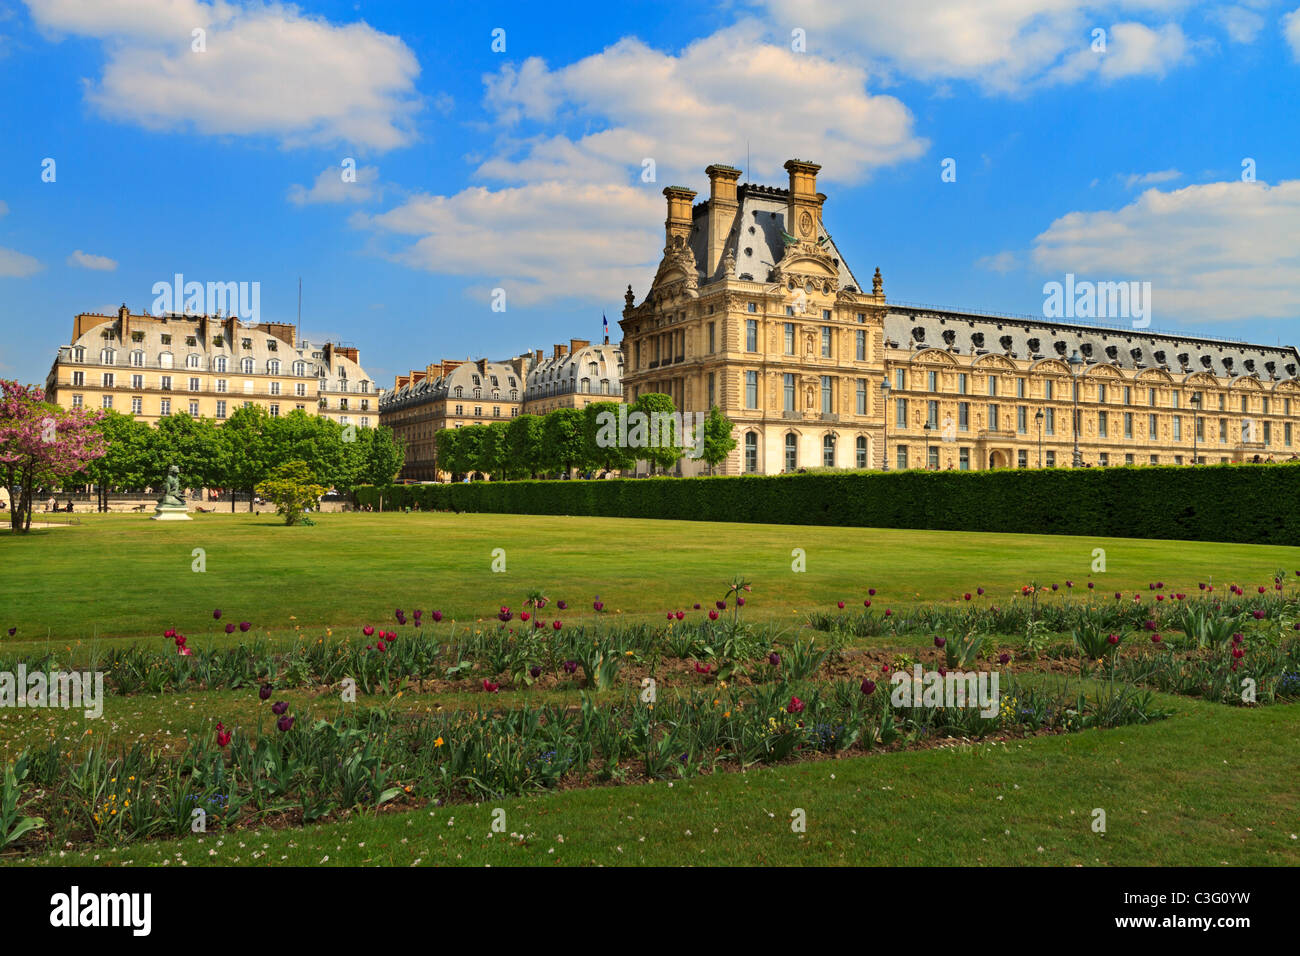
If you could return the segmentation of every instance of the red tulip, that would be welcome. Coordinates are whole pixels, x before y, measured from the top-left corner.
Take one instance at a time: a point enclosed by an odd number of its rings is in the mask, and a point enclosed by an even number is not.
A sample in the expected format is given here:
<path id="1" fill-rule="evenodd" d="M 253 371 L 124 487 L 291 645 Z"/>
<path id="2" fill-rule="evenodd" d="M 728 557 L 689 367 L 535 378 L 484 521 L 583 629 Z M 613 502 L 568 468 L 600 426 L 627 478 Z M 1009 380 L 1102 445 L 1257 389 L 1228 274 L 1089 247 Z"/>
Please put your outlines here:
<path id="1" fill-rule="evenodd" d="M 484 678 L 482 682 L 483 689 L 485 692 L 494 693 L 498 691 L 500 685 Z"/>
<path id="2" fill-rule="evenodd" d="M 793 695 L 787 708 L 787 712 L 791 714 L 800 713 L 805 709 L 805 703 L 796 696 Z"/>
<path id="3" fill-rule="evenodd" d="M 363 635 L 369 637 L 373 636 L 375 630 L 373 626 L 368 625 L 363 628 Z"/>

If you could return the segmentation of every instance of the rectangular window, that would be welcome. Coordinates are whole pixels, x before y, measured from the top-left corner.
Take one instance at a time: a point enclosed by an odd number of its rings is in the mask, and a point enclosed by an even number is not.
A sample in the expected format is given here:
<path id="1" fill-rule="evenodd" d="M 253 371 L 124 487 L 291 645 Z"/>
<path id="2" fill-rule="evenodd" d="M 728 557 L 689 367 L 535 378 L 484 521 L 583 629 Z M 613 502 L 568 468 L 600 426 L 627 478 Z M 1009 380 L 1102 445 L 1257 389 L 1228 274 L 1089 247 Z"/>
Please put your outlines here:
<path id="1" fill-rule="evenodd" d="M 1017 453 L 1017 468 L 1028 468 L 1028 459 L 1027 450 L 1021 448 Z"/>
<path id="2" fill-rule="evenodd" d="M 1271 444 L 1271 421 L 1265 420 L 1263 423 L 1263 443 L 1267 445 Z"/>
<path id="3" fill-rule="evenodd" d="M 171 414 L 171 400 L 166 398 L 160 400 L 160 416 L 167 416 Z"/>
<path id="4" fill-rule="evenodd" d="M 80 387 L 84 386 L 84 372 L 78 371 L 74 371 L 72 374 L 72 385 L 76 387 Z"/>
<path id="5" fill-rule="evenodd" d="M 938 423 L 938 402 L 934 400 L 927 401 L 927 422 L 932 429 L 937 427 Z"/>
<path id="6" fill-rule="evenodd" d="M 1023 378 L 1016 378 L 1017 388 L 1017 398 L 1023 398 L 1026 396 L 1026 380 Z"/>
<path id="7" fill-rule="evenodd" d="M 1180 394 L 1177 390 L 1171 391 L 1171 403 L 1173 409 L 1180 409 Z"/>
<path id="8" fill-rule="evenodd" d="M 750 313 L 757 313 L 757 304 L 751 301 L 747 303 L 747 311 Z"/>
<path id="9" fill-rule="evenodd" d="M 855 355 L 857 361 L 866 361 L 866 334 L 865 330 L 856 330 L 855 339 Z"/>
<path id="10" fill-rule="evenodd" d="M 1150 407 L 1155 407 L 1157 403 L 1156 394 L 1156 388 L 1148 388 L 1148 403 Z"/>
<path id="11" fill-rule="evenodd" d="M 964 447 L 959 449 L 959 470 L 964 471 L 970 470 L 970 450 Z"/>
<path id="12" fill-rule="evenodd" d="M 106 394 L 102 396 L 102 407 L 105 409 L 113 409 L 113 396 L 110 394 Z"/>
<path id="13" fill-rule="evenodd" d="M 970 402 L 958 402 L 958 428 L 962 431 L 969 431 L 970 407 Z"/>
<path id="14" fill-rule="evenodd" d="M 1055 467 L 1056 463 L 1056 458 L 1055 451 L 1051 450 L 1047 450 L 1045 453 L 1045 463 L 1046 467 Z"/>
<path id="15" fill-rule="evenodd" d="M 829 414 L 833 413 L 833 393 L 832 378 L 829 376 L 821 376 L 821 406 L 823 414 Z"/>
<path id="16" fill-rule="evenodd" d="M 783 407 L 785 412 L 795 412 L 795 376 L 791 373 L 785 373 L 783 377 L 783 396 L 784 402 Z"/>
<path id="17" fill-rule="evenodd" d="M 746 350 L 750 352 L 756 352 L 758 349 L 757 339 L 758 333 L 758 325 L 757 320 L 746 320 Z"/>
<path id="18" fill-rule="evenodd" d="M 987 394 L 992 397 L 998 395 L 997 380 L 996 375 L 989 375 L 987 378 Z"/>
<path id="19" fill-rule="evenodd" d="M 1228 424 L 1227 419 L 1220 418 L 1219 423 L 1219 439 L 1220 443 L 1226 443 L 1228 439 Z"/>
<path id="20" fill-rule="evenodd" d="M 929 446 L 927 452 L 927 467 L 932 470 L 938 470 L 939 466 L 939 450 L 937 446 Z"/>
<path id="21" fill-rule="evenodd" d="M 1182 441 L 1182 416 L 1174 416 L 1173 421 L 1173 441 Z"/>
<path id="22" fill-rule="evenodd" d="M 1017 406 L 1016 413 L 1016 429 L 1019 434 L 1027 434 L 1027 420 L 1028 418 L 1026 406 Z"/>
<path id="23" fill-rule="evenodd" d="M 143 376 L 138 374 L 131 376 L 131 388 L 136 389 L 143 389 Z"/>
<path id="24" fill-rule="evenodd" d="M 216 403 L 216 419 L 222 419 L 226 418 L 226 410 L 227 406 L 225 400 L 218 400 Z"/>
<path id="25" fill-rule="evenodd" d="M 931 392 L 938 392 L 938 373 L 935 371 L 929 371 L 927 374 L 927 390 Z"/>
<path id="26" fill-rule="evenodd" d="M 1049 407 L 1044 410 L 1045 417 L 1044 424 L 1044 431 L 1046 435 L 1050 436 L 1055 434 L 1055 409 Z"/>
<path id="27" fill-rule="evenodd" d="M 745 381 L 746 409 L 757 409 L 758 405 L 758 371 L 745 371 Z"/>
<path id="28" fill-rule="evenodd" d="M 1099 438 L 1108 438 L 1108 415 L 1106 411 L 1100 411 L 1098 414 L 1098 434 Z"/>
<path id="29" fill-rule="evenodd" d="M 1159 457 L 1156 453 L 1149 456 L 1149 463 L 1152 465 L 1157 465 L 1159 462 Z"/>
<path id="30" fill-rule="evenodd" d="M 270 394 L 276 396 L 280 395 L 280 391 L 281 383 L 278 381 L 272 381 L 270 384 Z"/>
<path id="31" fill-rule="evenodd" d="M 1099 464 L 1104 467 L 1109 466 L 1109 453 L 1101 452 L 1099 458 Z"/>
<path id="32" fill-rule="evenodd" d="M 196 401 L 191 401 L 188 406 L 190 417 L 198 417 L 199 413 L 199 403 Z"/>
<path id="33" fill-rule="evenodd" d="M 899 470 L 906 470 L 908 467 L 908 450 L 907 446 L 898 446 L 896 449 L 896 468 Z"/>
<path id="34" fill-rule="evenodd" d="M 80 394 L 74 394 L 72 398 L 72 403 L 74 408 L 79 408 L 83 407 L 83 396 Z"/>
<path id="35" fill-rule="evenodd" d="M 1106 385 L 1103 383 L 1098 383 L 1098 403 L 1105 403 L 1107 399 L 1107 394 Z"/>
<path id="36" fill-rule="evenodd" d="M 995 404 L 990 404 L 988 414 L 988 429 L 991 431 L 997 431 L 999 428 L 999 405 Z"/>
<path id="37" fill-rule="evenodd" d="M 1130 465 L 1130 466 L 1134 464 L 1134 455 L 1131 453 L 1125 453 L 1125 465 Z"/>
<path id="38" fill-rule="evenodd" d="M 223 379 L 216 379 L 216 393 L 227 393 L 227 380 Z"/>
<path id="39" fill-rule="evenodd" d="M 163 390 L 170 390 L 172 387 L 172 376 L 161 376 L 160 385 Z"/>
<path id="40" fill-rule="evenodd" d="M 142 397 L 132 397 L 131 402 L 131 413 L 137 415 L 142 413 Z"/>
<path id="41" fill-rule="evenodd" d="M 189 391 L 195 392 L 200 390 L 200 379 L 196 377 L 191 377 L 189 380 Z"/>
<path id="42" fill-rule="evenodd" d="M 895 387 L 900 390 L 906 389 L 906 370 L 901 368 L 895 370 Z"/>
<path id="43" fill-rule="evenodd" d="M 968 377 L 966 373 L 958 373 L 957 378 L 957 389 L 958 393 L 963 395 L 967 394 Z"/>
<path id="44" fill-rule="evenodd" d="M 1054 382 L 1050 379 L 1046 379 L 1044 382 L 1044 398 L 1051 401 L 1054 397 Z"/>
<path id="45" fill-rule="evenodd" d="M 784 323 L 783 329 L 784 341 L 784 350 L 786 355 L 795 355 L 795 327 L 793 323 Z"/>
<path id="46" fill-rule="evenodd" d="M 1154 441 L 1158 439 L 1158 429 L 1157 416 L 1153 414 L 1148 416 L 1149 422 L 1148 436 L 1150 440 Z"/>
<path id="47" fill-rule="evenodd" d="M 1124 415 L 1124 439 L 1133 439 L 1133 414 L 1125 412 Z"/>
<path id="48" fill-rule="evenodd" d="M 709 408 L 712 408 L 716 403 L 716 377 L 715 373 L 711 372 L 707 376 L 707 395 Z"/>
<path id="49" fill-rule="evenodd" d="M 896 426 L 900 428 L 906 427 L 907 423 L 907 399 L 895 399 L 896 422 Z"/>
<path id="50" fill-rule="evenodd" d="M 708 353 L 713 354 L 716 350 L 716 322 L 708 322 Z"/>
<path id="51" fill-rule="evenodd" d="M 295 383 L 295 395 L 300 396 L 306 396 L 306 387 L 305 383 Z"/>
<path id="52" fill-rule="evenodd" d="M 823 326 L 821 330 L 821 356 L 828 358 L 832 356 L 832 329 L 828 326 Z"/>
<path id="53" fill-rule="evenodd" d="M 857 379 L 856 392 L 856 410 L 858 415 L 863 415 L 867 414 L 867 401 L 866 397 L 867 393 L 867 379 Z"/>
<path id="54" fill-rule="evenodd" d="M 1292 443 L 1292 423 L 1287 421 L 1284 425 L 1284 445 L 1287 447 L 1291 447 Z"/>
<path id="55" fill-rule="evenodd" d="M 109 388 L 114 387 L 114 373 L 102 373 L 102 387 Z"/>
<path id="56" fill-rule="evenodd" d="M 279 417 L 280 413 L 280 405 L 277 403 L 271 403 L 269 407 L 269 411 L 270 417 Z"/>
<path id="57" fill-rule="evenodd" d="M 1125 386 L 1123 389 L 1123 401 L 1124 405 L 1132 405 L 1132 398 L 1131 387 Z"/>

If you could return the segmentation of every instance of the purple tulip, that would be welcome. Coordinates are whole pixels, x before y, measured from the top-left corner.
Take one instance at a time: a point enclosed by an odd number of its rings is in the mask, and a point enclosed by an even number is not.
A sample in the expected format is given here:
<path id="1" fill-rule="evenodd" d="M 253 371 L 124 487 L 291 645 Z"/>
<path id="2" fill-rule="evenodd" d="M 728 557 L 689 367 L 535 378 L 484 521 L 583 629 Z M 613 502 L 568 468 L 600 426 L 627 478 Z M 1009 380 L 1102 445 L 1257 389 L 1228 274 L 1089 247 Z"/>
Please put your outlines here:
<path id="1" fill-rule="evenodd" d="M 212 615 L 214 619 L 220 619 L 222 616 L 222 611 L 219 609 L 213 609 Z"/>
<path id="2" fill-rule="evenodd" d="M 998 659 L 1000 664 L 1005 665 L 1009 663 L 1011 659 L 1011 657 L 1009 653 L 1004 652 L 1000 654 Z"/>
<path id="3" fill-rule="evenodd" d="M 777 652 L 773 651 L 768 656 L 768 663 L 774 667 L 779 666 L 781 662 L 781 657 Z"/>
<path id="4" fill-rule="evenodd" d="M 436 623 L 441 621 L 443 617 L 442 612 L 438 610 L 434 610 L 431 615 L 433 619 Z"/>
<path id="5" fill-rule="evenodd" d="M 604 605 L 600 600 L 593 601 L 593 609 L 598 612 L 603 611 Z"/>
<path id="6" fill-rule="evenodd" d="M 288 703 L 283 701 L 278 701 L 273 704 L 271 708 L 274 714 L 279 715 L 285 714 L 288 708 Z"/>
<path id="7" fill-rule="evenodd" d="M 738 606 L 743 606 L 745 603 L 745 597 L 737 595 L 736 601 Z"/>
<path id="8" fill-rule="evenodd" d="M 718 610 L 725 610 L 727 605 L 725 601 L 721 600 L 715 602 L 715 605 Z"/>
<path id="9" fill-rule="evenodd" d="M 235 625 L 232 623 L 227 623 L 225 626 L 225 632 L 228 634 L 233 633 L 235 629 Z"/>
<path id="10" fill-rule="evenodd" d="M 286 732 L 290 730 L 294 723 L 295 718 L 291 715 L 283 715 L 277 722 L 277 728 L 282 732 Z"/>
<path id="11" fill-rule="evenodd" d="M 247 632 L 251 627 L 251 623 L 245 621 L 239 623 L 239 628 L 241 632 Z"/>
<path id="12" fill-rule="evenodd" d="M 940 636 L 936 636 L 933 641 L 935 647 L 941 649 L 946 645 L 946 638 Z"/>
<path id="13" fill-rule="evenodd" d="M 578 662 L 574 660 L 567 660 L 563 665 L 564 671 L 569 674 L 574 674 L 578 668 Z"/>
<path id="14" fill-rule="evenodd" d="M 860 686 L 860 689 L 863 694 L 868 696 L 872 694 L 876 688 L 875 682 L 865 677 Z"/>
<path id="15" fill-rule="evenodd" d="M 267 700 L 272 696 L 273 688 L 270 683 L 263 683 L 259 689 L 259 698 L 263 701 Z"/>
<path id="16" fill-rule="evenodd" d="M 558 610 L 567 610 L 567 602 L 563 600 L 559 600 L 557 603 Z"/>
<path id="17" fill-rule="evenodd" d="M 16 634 L 17 628 L 12 626 L 8 631 L 9 636 L 13 636 Z"/>
<path id="18" fill-rule="evenodd" d="M 533 665 L 530 669 L 530 674 L 533 679 L 539 678 L 542 672 L 542 668 L 538 665 Z"/>

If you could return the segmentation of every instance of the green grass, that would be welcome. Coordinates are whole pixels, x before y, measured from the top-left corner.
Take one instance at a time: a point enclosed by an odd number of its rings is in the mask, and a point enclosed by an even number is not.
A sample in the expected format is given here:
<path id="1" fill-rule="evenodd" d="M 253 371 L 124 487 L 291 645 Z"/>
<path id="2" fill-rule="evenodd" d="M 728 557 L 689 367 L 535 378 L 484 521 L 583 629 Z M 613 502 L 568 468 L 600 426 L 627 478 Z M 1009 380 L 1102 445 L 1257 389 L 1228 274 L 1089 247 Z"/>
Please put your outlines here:
<path id="1" fill-rule="evenodd" d="M 0 650 L 22 653 L 45 645 L 98 641 L 143 639 L 165 650 L 162 629 L 179 626 L 196 646 L 258 637 L 340 640 L 365 623 L 391 627 L 394 607 L 438 609 L 464 623 L 491 616 L 502 602 L 518 610 L 534 587 L 572 606 L 544 612 L 577 623 L 592 616 L 590 601 L 599 593 L 610 613 L 658 620 L 666 609 L 714 600 L 737 573 L 753 581 L 747 615 L 799 625 L 807 612 L 843 601 L 854 611 L 869 586 L 879 590 L 873 608 L 954 600 L 982 585 L 991 601 L 1016 601 L 1021 584 L 1076 581 L 1075 600 L 1091 577 L 1104 598 L 1162 580 L 1169 590 L 1196 591 L 1197 582 L 1268 584 L 1276 570 L 1300 566 L 1298 549 L 1205 543 L 579 518 L 443 514 L 323 515 L 315 527 L 286 529 L 270 516 L 205 515 L 188 524 L 160 525 L 138 515 L 93 516 L 80 525 L 17 538 L 0 533 Z M 605 786 L 467 805 L 354 814 L 346 820 L 301 828 L 229 831 L 116 848 L 101 846 L 21 860 L 37 864 L 371 864 L 737 864 L 1137 865 L 1300 864 L 1294 782 L 1300 769 L 1300 711 L 1295 704 L 1246 709 L 1158 694 L 1173 717 L 1145 726 L 792 763 L 771 768 L 635 786 Z M 260 707 L 249 690 L 106 697 L 104 720 L 88 721 L 75 711 L 0 710 L 3 754 L 55 737 L 75 751 L 90 737 L 176 749 L 191 734 L 211 734 L 214 720 L 254 727 Z M 482 695 L 459 693 L 359 700 L 403 710 L 479 706 Z M 496 707 L 576 700 L 573 690 L 502 692 Z M 326 717 L 336 705 L 313 692 L 286 690 L 275 696 Z M 218 633 L 211 612 L 255 623 L 250 635 Z M 790 813 L 806 810 L 807 833 L 791 832 Z M 1091 830 L 1093 809 L 1106 810 L 1108 833 Z M 1095 547 L 1106 550 L 1106 573 L 1091 573 Z M 491 571 L 494 548 L 506 549 L 506 573 Z M 505 809 L 505 832 L 491 832 L 492 811 Z M 806 572 L 790 568 L 794 548 L 806 552 Z M 206 572 L 191 571 L 196 546 L 205 550 Z"/>
<path id="2" fill-rule="evenodd" d="M 1132 865 L 1300 865 L 1300 830 L 1292 784 L 1300 768 L 1294 705 L 1246 710 L 1169 697 L 1159 698 L 1176 716 L 1150 725 L 1007 742 L 794 763 L 772 768 L 631 787 L 604 787 L 468 805 L 354 816 L 346 821 L 303 828 L 232 831 L 129 846 L 50 854 L 28 861 L 41 865 L 428 865 Z M 792 833 L 791 812 L 806 811 L 807 833 Z M 1093 810 L 1105 809 L 1107 833 L 1092 832 Z M 505 832 L 492 833 L 493 810 L 505 810 Z"/>
<path id="3" fill-rule="evenodd" d="M 533 587 L 571 605 L 563 614 L 552 604 L 546 612 L 572 621 L 591 615 L 591 601 L 599 594 L 609 612 L 656 619 L 667 610 L 715 600 L 737 573 L 755 583 L 747 611 L 752 618 L 797 621 L 800 614 L 844 600 L 848 608 L 859 607 L 868 587 L 878 588 L 875 608 L 954 599 L 982 585 L 992 599 L 1010 601 L 1030 579 L 1047 585 L 1075 581 L 1077 597 L 1090 576 L 1100 592 L 1143 589 L 1153 580 L 1194 593 L 1200 580 L 1270 583 L 1275 570 L 1300 566 L 1300 548 L 1210 543 L 569 517 L 421 514 L 325 514 L 314 527 L 287 528 L 268 515 L 203 515 L 189 523 L 161 524 L 139 515 L 90 516 L 80 525 L 16 537 L 0 533 L 0 640 L 15 626 L 18 641 L 156 636 L 167 627 L 179 627 L 193 639 L 218 632 L 210 612 L 219 606 L 229 621 L 249 620 L 257 633 L 286 634 L 391 622 L 394 607 L 439 609 L 460 621 L 491 617 L 502 603 L 517 609 Z M 1106 573 L 1091 573 L 1095 547 L 1105 549 Z M 506 572 L 492 572 L 493 550 L 505 550 Z M 806 554 L 806 572 L 792 571 L 792 550 Z M 194 548 L 204 549 L 205 572 L 192 571 Z"/>

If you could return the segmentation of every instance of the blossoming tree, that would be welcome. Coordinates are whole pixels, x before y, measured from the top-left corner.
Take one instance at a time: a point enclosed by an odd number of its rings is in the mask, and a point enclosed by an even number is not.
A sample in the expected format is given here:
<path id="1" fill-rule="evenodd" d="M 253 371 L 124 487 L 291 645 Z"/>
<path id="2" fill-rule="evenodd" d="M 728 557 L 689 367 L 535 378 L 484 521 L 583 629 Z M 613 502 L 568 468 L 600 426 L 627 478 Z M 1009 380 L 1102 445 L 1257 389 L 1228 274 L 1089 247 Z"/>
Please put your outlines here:
<path id="1" fill-rule="evenodd" d="M 44 390 L 39 387 L 22 385 L 18 382 L 0 379 L 0 480 L 9 491 L 11 504 L 10 522 L 13 533 L 28 532 L 30 525 L 34 492 L 83 470 L 89 462 L 104 455 L 106 446 L 98 424 L 99 412 L 89 413 L 81 409 L 66 410 L 44 401 Z"/>

